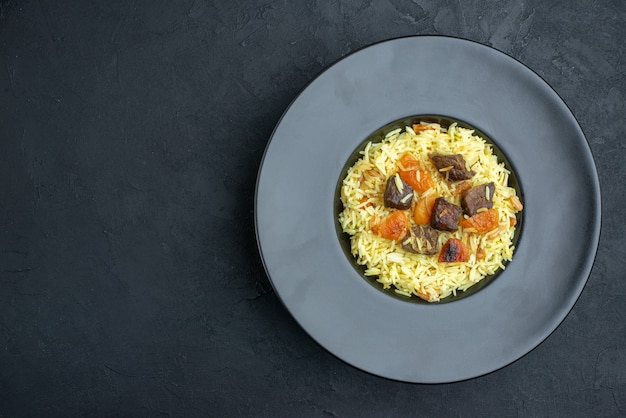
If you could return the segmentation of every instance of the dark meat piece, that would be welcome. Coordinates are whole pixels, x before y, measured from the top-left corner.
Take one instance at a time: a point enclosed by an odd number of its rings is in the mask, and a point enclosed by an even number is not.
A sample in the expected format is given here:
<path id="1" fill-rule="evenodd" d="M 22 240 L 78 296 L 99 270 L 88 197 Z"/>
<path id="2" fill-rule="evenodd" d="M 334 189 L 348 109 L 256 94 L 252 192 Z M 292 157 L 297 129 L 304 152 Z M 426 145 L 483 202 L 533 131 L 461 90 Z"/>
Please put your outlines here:
<path id="1" fill-rule="evenodd" d="M 412 228 L 409 232 L 401 241 L 403 249 L 409 252 L 414 253 L 428 255 L 436 254 L 438 250 L 438 238 L 439 234 L 438 231 L 427 225 L 420 225 Z"/>
<path id="2" fill-rule="evenodd" d="M 467 169 L 466 162 L 461 154 L 446 155 L 436 154 L 429 154 L 429 157 L 440 172 L 448 181 L 453 182 L 469 179 L 475 175 L 475 172 Z"/>
<path id="3" fill-rule="evenodd" d="M 459 228 L 457 225 L 462 212 L 461 207 L 446 201 L 444 197 L 438 197 L 435 201 L 431 217 L 431 226 L 436 229 L 446 231 L 455 231 Z"/>
<path id="4" fill-rule="evenodd" d="M 384 195 L 384 206 L 403 210 L 410 208 L 413 198 L 413 190 L 409 184 L 403 181 L 398 174 L 394 174 L 388 179 Z"/>
<path id="5" fill-rule="evenodd" d="M 467 215 L 471 216 L 475 215 L 480 208 L 484 208 L 489 209 L 493 207 L 493 197 L 495 190 L 495 186 L 493 182 L 484 184 L 473 187 L 462 194 L 461 203 L 463 210 Z"/>

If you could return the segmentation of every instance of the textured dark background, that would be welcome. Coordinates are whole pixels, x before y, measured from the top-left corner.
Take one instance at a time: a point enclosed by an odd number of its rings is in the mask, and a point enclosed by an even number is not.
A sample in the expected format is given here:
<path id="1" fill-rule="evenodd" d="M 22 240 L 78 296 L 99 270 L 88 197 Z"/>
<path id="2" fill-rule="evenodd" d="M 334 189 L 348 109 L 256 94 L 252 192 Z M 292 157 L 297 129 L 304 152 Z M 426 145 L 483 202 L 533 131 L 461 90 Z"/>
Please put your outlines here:
<path id="1" fill-rule="evenodd" d="M 473 1 L 407 0 L 338 2 L 163 0 L 98 1 L 0 0 L 0 416 L 401 416 L 626 416 L 626 304 L 624 180 L 626 176 L 624 130 L 626 7 L 622 1 Z M 255 245 L 253 202 L 257 170 L 272 129 L 291 100 L 319 71 L 347 54 L 376 41 L 411 34 L 438 34 L 462 37 L 495 47 L 534 69 L 560 94 L 578 119 L 593 151 L 601 182 L 603 227 L 596 263 L 583 294 L 563 324 L 535 350 L 506 368 L 476 379 L 447 385 L 414 385 L 385 380 L 350 367 L 321 348 L 297 325 L 271 290 Z"/>

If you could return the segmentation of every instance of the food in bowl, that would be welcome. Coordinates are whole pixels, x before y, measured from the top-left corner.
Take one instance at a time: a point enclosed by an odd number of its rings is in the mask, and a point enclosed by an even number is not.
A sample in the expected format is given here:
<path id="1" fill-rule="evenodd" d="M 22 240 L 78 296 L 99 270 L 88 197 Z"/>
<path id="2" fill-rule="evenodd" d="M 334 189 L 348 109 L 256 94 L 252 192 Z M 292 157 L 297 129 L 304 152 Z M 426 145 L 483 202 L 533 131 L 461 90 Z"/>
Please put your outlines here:
<path id="1" fill-rule="evenodd" d="M 509 185 L 510 172 L 494 153 L 492 145 L 473 130 L 453 123 L 446 127 L 437 123 L 421 122 L 390 131 L 380 142 L 368 142 L 354 165 L 349 168 L 341 186 L 341 201 L 344 207 L 338 219 L 343 231 L 349 235 L 351 252 L 358 264 L 365 266 L 365 275 L 375 277 L 384 289 L 393 289 L 395 293 L 408 297 L 418 297 L 429 302 L 436 302 L 466 290 L 505 267 L 513 257 L 515 229 L 518 223 L 518 213 L 524 208 L 515 189 Z"/>

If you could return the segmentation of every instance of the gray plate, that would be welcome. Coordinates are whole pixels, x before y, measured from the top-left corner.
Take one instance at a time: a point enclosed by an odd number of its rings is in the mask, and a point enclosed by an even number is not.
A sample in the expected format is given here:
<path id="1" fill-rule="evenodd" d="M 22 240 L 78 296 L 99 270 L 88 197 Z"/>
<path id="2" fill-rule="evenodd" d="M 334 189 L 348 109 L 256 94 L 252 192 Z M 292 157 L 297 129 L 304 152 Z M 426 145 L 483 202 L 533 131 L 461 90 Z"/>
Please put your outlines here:
<path id="1" fill-rule="evenodd" d="M 351 365 L 380 376 L 408 382 L 433 383 L 457 381 L 485 374 L 507 365 L 532 350 L 561 324 L 583 290 L 594 260 L 600 232 L 600 189 L 596 170 L 586 139 L 574 116 L 562 100 L 537 74 L 507 55 L 477 43 L 449 37 L 421 36 L 390 40 L 364 48 L 335 63 L 311 82 L 290 105 L 278 124 L 267 147 L 258 176 L 255 205 L 257 238 L 264 265 L 275 291 L 294 318 L 323 347 Z M 491 138 L 508 158 L 515 171 L 525 198 L 523 231 L 512 261 L 493 282 L 468 297 L 444 304 L 417 304 L 391 297 L 364 280 L 344 253 L 335 226 L 335 191 L 345 164 L 362 141 L 387 123 L 416 115 L 441 115 L 470 123 Z"/>

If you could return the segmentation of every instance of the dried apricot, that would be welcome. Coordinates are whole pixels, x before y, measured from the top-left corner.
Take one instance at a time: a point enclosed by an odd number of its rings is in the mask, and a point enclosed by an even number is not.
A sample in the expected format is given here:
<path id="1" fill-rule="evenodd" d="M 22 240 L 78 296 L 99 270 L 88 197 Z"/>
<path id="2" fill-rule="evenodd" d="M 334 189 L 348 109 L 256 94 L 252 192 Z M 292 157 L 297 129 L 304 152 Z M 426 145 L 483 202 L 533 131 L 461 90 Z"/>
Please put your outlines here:
<path id="1" fill-rule="evenodd" d="M 464 230 L 468 232 L 474 232 L 482 234 L 492 231 L 498 227 L 498 213 L 497 209 L 488 209 L 478 213 L 468 218 L 463 219 L 460 223 Z"/>
<path id="2" fill-rule="evenodd" d="M 361 209 L 364 209 L 368 207 L 373 207 L 373 205 L 370 201 L 369 203 L 369 199 L 367 196 L 363 196 L 359 201 L 362 206 L 361 205 Z"/>
<path id="3" fill-rule="evenodd" d="M 520 200 L 517 196 L 511 196 L 510 199 L 514 208 L 516 211 L 520 211 L 523 210 L 523 205 Z"/>
<path id="4" fill-rule="evenodd" d="M 432 301 L 436 301 L 439 299 L 440 293 L 439 289 L 432 287 L 428 289 L 418 289 L 416 292 L 419 297 L 424 300 L 432 302 Z"/>
<path id="5" fill-rule="evenodd" d="M 414 124 L 413 123 L 412 128 L 415 133 L 417 133 L 428 130 L 435 130 L 435 127 L 431 125 L 423 123 L 418 123 L 420 124 Z"/>
<path id="6" fill-rule="evenodd" d="M 373 233 L 387 239 L 394 240 L 399 240 L 406 234 L 408 226 L 408 221 L 404 212 L 400 211 L 395 211 L 388 216 L 382 221 L 374 223 L 371 228 Z"/>
<path id="7" fill-rule="evenodd" d="M 453 192 L 451 193 L 454 195 L 460 195 L 464 192 L 472 188 L 472 182 L 470 181 L 464 181 L 458 184 L 457 184 Z"/>
<path id="8" fill-rule="evenodd" d="M 431 195 L 419 199 L 415 205 L 414 210 L 414 219 L 416 224 L 419 225 L 430 224 L 432 212 L 437 196 Z"/>
<path id="9" fill-rule="evenodd" d="M 450 238 L 443 246 L 438 258 L 438 262 L 465 262 L 469 261 L 470 252 L 465 244 L 460 240 L 456 238 Z"/>
<path id="10" fill-rule="evenodd" d="M 399 160 L 399 174 L 402 179 L 418 192 L 423 192 L 433 187 L 434 183 L 430 173 L 422 161 L 419 160 L 409 153 L 404 153 Z"/>

